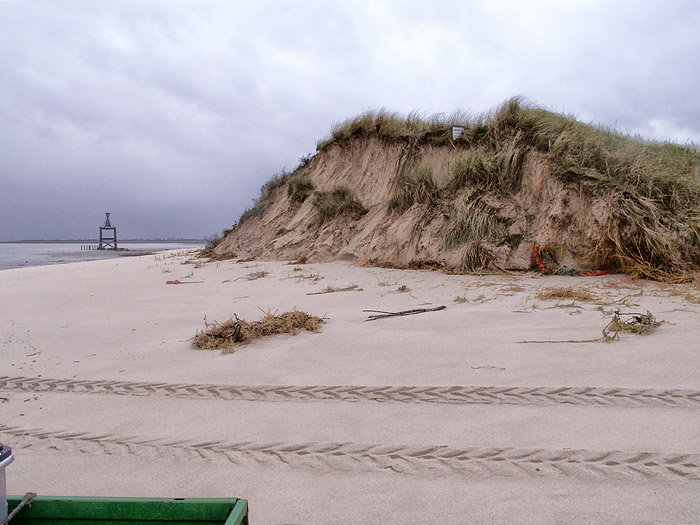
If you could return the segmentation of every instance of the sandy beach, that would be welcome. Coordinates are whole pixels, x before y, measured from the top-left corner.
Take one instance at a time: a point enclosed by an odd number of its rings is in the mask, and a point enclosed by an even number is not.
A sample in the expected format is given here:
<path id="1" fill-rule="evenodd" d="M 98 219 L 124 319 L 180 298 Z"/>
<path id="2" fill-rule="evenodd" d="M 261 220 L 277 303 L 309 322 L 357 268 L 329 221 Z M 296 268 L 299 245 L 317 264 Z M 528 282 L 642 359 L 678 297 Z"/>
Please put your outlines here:
<path id="1" fill-rule="evenodd" d="M 249 500 L 251 523 L 700 523 L 700 367 L 700 303 L 689 288 L 637 280 L 621 275 L 590 277 L 543 276 L 536 274 L 471 276 L 356 266 L 340 263 L 294 265 L 284 262 L 187 262 L 193 255 L 182 251 L 147 256 L 0 271 L 0 441 L 13 449 L 15 461 L 6 471 L 10 494 L 188 497 L 241 497 Z M 296 309 L 326 318 L 320 332 L 276 336 L 238 347 L 231 354 L 193 349 L 191 338 L 208 323 L 237 316 L 250 321 Z M 529 341 L 579 341 L 599 338 L 613 311 L 652 313 L 662 324 L 646 335 L 623 333 L 612 342 L 524 342 Z M 367 322 L 368 310 L 396 311 L 444 306 L 443 310 Z M 590 292 L 590 300 L 544 299 L 541 294 L 556 287 Z"/>

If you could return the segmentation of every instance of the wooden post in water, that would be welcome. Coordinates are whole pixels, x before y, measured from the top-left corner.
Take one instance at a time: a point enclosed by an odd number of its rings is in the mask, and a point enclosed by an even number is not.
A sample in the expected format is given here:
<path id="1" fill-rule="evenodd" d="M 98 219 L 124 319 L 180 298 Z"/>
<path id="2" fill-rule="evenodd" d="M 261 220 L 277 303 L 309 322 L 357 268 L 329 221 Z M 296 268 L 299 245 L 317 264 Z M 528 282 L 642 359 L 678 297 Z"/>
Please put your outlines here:
<path id="1" fill-rule="evenodd" d="M 108 249 L 117 250 L 117 236 L 116 227 L 113 226 L 110 221 L 110 213 L 106 213 L 106 220 L 104 226 L 100 227 L 100 237 L 98 249 L 101 250 Z"/>

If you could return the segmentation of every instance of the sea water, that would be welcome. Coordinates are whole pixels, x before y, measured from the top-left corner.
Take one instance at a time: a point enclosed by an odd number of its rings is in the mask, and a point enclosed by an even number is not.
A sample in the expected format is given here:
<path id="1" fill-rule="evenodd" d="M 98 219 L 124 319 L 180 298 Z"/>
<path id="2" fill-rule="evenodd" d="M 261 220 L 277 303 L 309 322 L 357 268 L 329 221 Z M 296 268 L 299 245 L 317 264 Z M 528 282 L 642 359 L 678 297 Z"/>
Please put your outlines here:
<path id="1" fill-rule="evenodd" d="M 119 244 L 120 250 L 95 250 L 95 244 L 82 243 L 0 243 L 0 270 L 25 267 L 58 264 L 106 259 L 127 255 L 136 255 L 140 252 L 153 252 L 177 249 L 198 249 L 204 246 L 204 243 L 165 242 L 151 243 L 129 243 L 123 242 Z M 92 246 L 92 250 L 82 249 Z"/>

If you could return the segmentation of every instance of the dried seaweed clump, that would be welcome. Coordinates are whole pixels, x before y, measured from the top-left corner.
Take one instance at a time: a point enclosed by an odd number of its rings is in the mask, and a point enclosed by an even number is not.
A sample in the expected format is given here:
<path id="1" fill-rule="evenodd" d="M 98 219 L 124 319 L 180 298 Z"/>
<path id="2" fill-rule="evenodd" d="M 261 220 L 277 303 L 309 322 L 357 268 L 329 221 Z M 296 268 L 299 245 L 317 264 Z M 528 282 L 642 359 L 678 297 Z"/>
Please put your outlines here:
<path id="1" fill-rule="evenodd" d="M 596 296 L 585 290 L 576 289 L 565 287 L 554 287 L 539 292 L 536 297 L 541 300 L 571 299 L 575 301 L 586 302 L 592 302 L 596 300 Z"/>
<path id="2" fill-rule="evenodd" d="M 235 316 L 224 323 L 206 323 L 205 331 L 197 333 L 193 341 L 193 346 L 198 349 L 222 349 L 224 354 L 232 352 L 234 346 L 251 342 L 259 338 L 279 334 L 288 333 L 296 336 L 299 329 L 315 332 L 319 332 L 323 319 L 304 312 L 296 311 L 288 312 L 279 315 L 267 314 L 262 320 L 249 323 Z"/>

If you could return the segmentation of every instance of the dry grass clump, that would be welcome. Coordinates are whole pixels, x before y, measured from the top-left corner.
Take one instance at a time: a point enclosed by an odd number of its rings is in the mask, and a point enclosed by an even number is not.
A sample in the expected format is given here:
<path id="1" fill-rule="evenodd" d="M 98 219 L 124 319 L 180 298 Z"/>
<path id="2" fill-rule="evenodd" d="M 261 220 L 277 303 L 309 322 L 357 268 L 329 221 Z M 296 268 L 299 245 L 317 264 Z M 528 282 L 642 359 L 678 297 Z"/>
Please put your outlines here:
<path id="1" fill-rule="evenodd" d="M 588 291 L 565 287 L 554 287 L 541 291 L 536 295 L 537 299 L 544 300 L 552 300 L 569 299 L 581 302 L 592 302 L 596 300 L 596 297 Z"/>
<path id="2" fill-rule="evenodd" d="M 360 201 L 356 199 L 352 191 L 348 188 L 344 186 L 340 186 L 330 191 L 323 191 L 315 192 L 313 204 L 319 213 L 319 217 L 322 222 L 338 215 L 346 215 L 356 220 L 360 219 L 368 211 Z"/>
<path id="3" fill-rule="evenodd" d="M 290 178 L 288 182 L 288 195 L 292 201 L 299 202 L 304 202 L 305 199 L 312 194 L 315 189 L 315 186 L 311 179 L 307 176 L 302 176 Z"/>
<path id="4" fill-rule="evenodd" d="M 395 211 L 402 212 L 409 208 L 416 203 L 433 205 L 439 196 L 439 189 L 433 178 L 433 171 L 432 167 L 424 165 L 419 166 L 412 166 L 404 169 L 400 172 L 396 182 L 396 192 L 389 201 L 388 206 L 390 210 Z"/>
<path id="5" fill-rule="evenodd" d="M 197 333 L 193 340 L 193 346 L 198 349 L 222 349 L 224 353 L 231 353 L 236 345 L 249 343 L 262 337 L 286 333 L 297 335 L 299 330 L 305 330 L 315 332 L 319 332 L 323 319 L 304 312 L 296 311 L 288 312 L 279 315 L 267 314 L 262 320 L 249 323 L 235 316 L 224 323 L 206 323 L 205 331 Z"/>
<path id="6" fill-rule="evenodd" d="M 464 245 L 462 253 L 462 269 L 467 272 L 480 272 L 492 266 L 494 259 L 493 253 L 488 245 L 480 241 L 474 241 Z"/>

